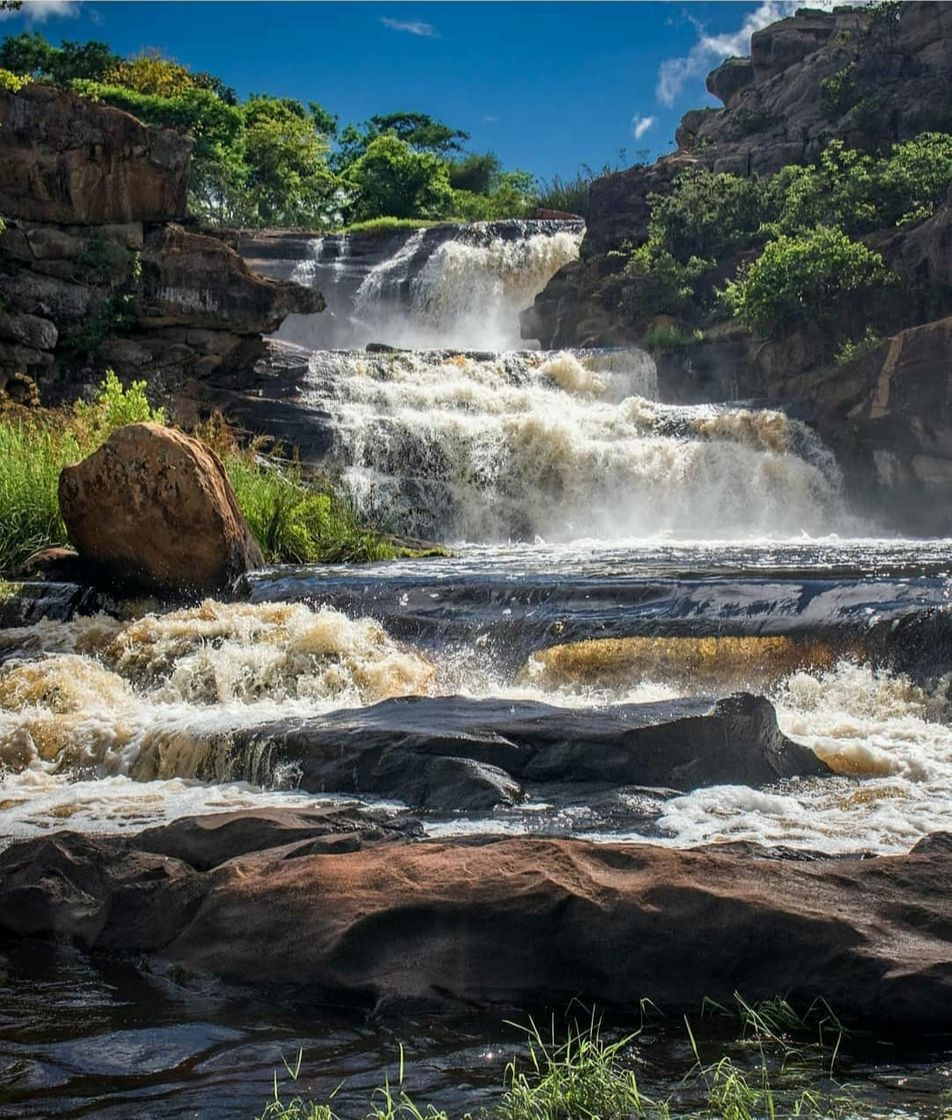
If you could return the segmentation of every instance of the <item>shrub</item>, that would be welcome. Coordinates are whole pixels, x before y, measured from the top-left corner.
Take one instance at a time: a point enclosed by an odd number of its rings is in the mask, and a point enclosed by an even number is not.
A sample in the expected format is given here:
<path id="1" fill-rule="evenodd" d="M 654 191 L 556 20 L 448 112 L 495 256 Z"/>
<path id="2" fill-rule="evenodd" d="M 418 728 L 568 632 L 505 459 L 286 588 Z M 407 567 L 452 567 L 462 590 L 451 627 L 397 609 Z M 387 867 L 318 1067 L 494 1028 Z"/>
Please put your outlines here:
<path id="1" fill-rule="evenodd" d="M 859 340 L 848 339 L 838 348 L 834 356 L 835 365 L 845 365 L 853 361 L 877 347 L 883 339 L 869 326 Z"/>
<path id="2" fill-rule="evenodd" d="M 714 266 L 712 261 L 692 256 L 685 262 L 680 261 L 656 238 L 650 237 L 646 242 L 631 252 L 624 270 L 625 284 L 623 301 L 630 316 L 636 322 L 660 314 L 676 316 L 692 311 L 695 301 L 695 283 Z"/>
<path id="3" fill-rule="evenodd" d="M 686 261 L 691 257 L 715 257 L 734 247 L 747 245 L 754 241 L 765 218 L 763 185 L 759 179 L 700 169 L 683 172 L 675 181 L 669 195 L 651 195 L 650 232 L 667 250 L 680 260 Z"/>
<path id="4" fill-rule="evenodd" d="M 856 101 L 857 97 L 856 68 L 855 63 L 850 62 L 831 76 L 822 80 L 820 84 L 821 102 L 826 113 L 832 117 L 838 117 L 845 113 Z"/>
<path id="5" fill-rule="evenodd" d="M 399 218 L 438 218 L 452 212 L 453 197 L 445 162 L 432 153 L 415 151 L 406 143 L 391 135 L 382 135 L 370 142 L 365 153 L 347 170 L 347 179 L 356 190 L 353 217 L 358 220 L 387 215 Z"/>
<path id="6" fill-rule="evenodd" d="M 728 283 L 723 295 L 730 311 L 755 333 L 768 337 L 778 337 L 797 319 L 804 318 L 829 329 L 842 325 L 841 318 L 850 318 L 869 310 L 861 303 L 896 279 L 886 267 L 880 254 L 861 243 L 852 240 L 841 229 L 819 226 L 798 237 L 782 235 L 767 244 L 759 258 L 741 271 L 737 279 Z"/>
<path id="7" fill-rule="evenodd" d="M 646 332 L 641 341 L 642 346 L 649 350 L 661 351 L 695 345 L 703 340 L 702 332 L 698 330 L 686 330 L 675 325 L 665 325 L 661 324 L 651 328 Z"/>
<path id="8" fill-rule="evenodd" d="M 6 69 L 0 68 L 0 89 L 15 93 L 28 84 L 31 80 L 30 76 L 26 75 L 19 75 Z"/>

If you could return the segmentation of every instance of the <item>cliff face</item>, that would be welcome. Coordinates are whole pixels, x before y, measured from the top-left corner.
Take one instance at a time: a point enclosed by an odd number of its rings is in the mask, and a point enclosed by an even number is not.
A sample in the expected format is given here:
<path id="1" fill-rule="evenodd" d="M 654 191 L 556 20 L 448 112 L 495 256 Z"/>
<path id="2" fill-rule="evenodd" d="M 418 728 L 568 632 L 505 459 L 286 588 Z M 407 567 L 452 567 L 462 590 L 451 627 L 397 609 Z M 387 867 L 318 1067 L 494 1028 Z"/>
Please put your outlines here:
<path id="1" fill-rule="evenodd" d="M 870 151 L 930 130 L 952 132 L 952 3 L 907 2 L 895 13 L 841 8 L 829 13 L 805 9 L 753 35 L 750 57 L 730 59 L 709 75 L 708 88 L 725 106 L 687 112 L 677 132 L 678 152 L 655 163 L 610 175 L 592 183 L 587 229 L 579 260 L 561 270 L 523 314 L 523 333 L 553 348 L 636 344 L 642 334 L 618 300 L 618 280 L 630 249 L 647 240 L 651 194 L 665 194 L 678 174 L 694 166 L 741 176 L 769 175 L 787 165 L 814 162 L 833 136 L 848 146 Z M 707 330 L 702 344 L 659 354 L 659 379 L 665 399 L 682 403 L 750 398 L 799 400 L 846 466 L 848 485 L 877 511 L 888 504 L 908 528 L 936 529 L 952 512 L 952 340 L 947 321 L 928 323 L 952 307 L 952 197 L 928 219 L 911 227 L 883 231 L 869 238 L 908 287 L 926 285 L 950 295 L 935 306 L 913 309 L 900 346 L 890 340 L 847 367 L 826 367 L 819 332 L 806 320 L 785 339 L 766 343 L 727 321 Z M 725 262 L 724 278 L 738 262 Z M 885 393 L 886 382 L 903 390 Z"/>
<path id="2" fill-rule="evenodd" d="M 0 391 L 17 398 L 35 381 L 46 399 L 75 395 L 85 383 L 98 381 L 104 369 L 112 366 L 121 376 L 147 376 L 158 393 L 173 392 L 187 382 L 245 370 L 262 356 L 261 334 L 275 330 L 288 313 L 321 311 L 323 300 L 314 290 L 253 275 L 236 252 L 219 240 L 199 235 L 180 224 L 185 218 L 191 140 L 174 132 L 150 129 L 126 113 L 43 85 L 30 85 L 17 93 L 0 91 L 0 213 L 7 227 L 0 237 Z"/>

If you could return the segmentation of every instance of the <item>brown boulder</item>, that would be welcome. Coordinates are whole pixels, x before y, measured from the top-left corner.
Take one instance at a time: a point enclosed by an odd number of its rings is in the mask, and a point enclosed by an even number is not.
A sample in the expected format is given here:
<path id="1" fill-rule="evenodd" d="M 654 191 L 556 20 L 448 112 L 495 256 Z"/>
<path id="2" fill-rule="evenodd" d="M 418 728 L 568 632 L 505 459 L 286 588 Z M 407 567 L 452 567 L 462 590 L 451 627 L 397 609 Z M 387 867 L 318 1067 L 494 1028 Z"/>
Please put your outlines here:
<path id="1" fill-rule="evenodd" d="M 45 85 L 30 84 L 17 93 L 0 90 L 0 211 L 4 216 L 42 222 L 98 224 L 173 220 L 185 215 L 191 141 L 177 132 L 151 129 L 127 113 Z"/>
<path id="2" fill-rule="evenodd" d="M 64 468 L 59 481 L 59 504 L 69 535 L 81 557 L 113 580 L 161 592 L 215 592 L 226 588 L 240 573 L 263 564 L 263 556 L 244 519 L 221 461 L 210 448 L 184 434 L 157 424 L 145 423 L 119 428 L 100 449 L 75 466 Z"/>
<path id="3" fill-rule="evenodd" d="M 56 936 L 98 951 L 151 952 L 194 969 L 256 983 L 289 982 L 354 1002 L 408 1000 L 482 1007 L 566 1003 L 573 997 L 631 1009 L 648 997 L 664 1012 L 697 1011 L 706 996 L 727 1003 L 738 990 L 750 1001 L 784 994 L 798 1007 L 824 998 L 843 1020 L 934 1029 L 952 1025 L 952 837 L 935 834 L 906 855 L 874 858 L 780 858 L 782 854 L 744 844 L 683 851 L 647 845 L 533 838 L 390 844 L 385 834 L 340 847 L 317 820 L 260 823 L 250 814 L 226 820 L 214 860 L 206 859 L 193 821 L 149 832 L 147 839 L 63 833 L 13 845 L 0 855 L 0 932 L 17 937 Z"/>
<path id="4" fill-rule="evenodd" d="M 318 291 L 299 285 L 255 275 L 236 252 L 219 239 L 190 232 L 174 224 L 155 229 L 147 236 L 141 260 L 142 274 L 138 305 L 139 324 L 147 328 L 185 326 L 193 329 L 226 330 L 239 336 L 274 332 L 289 313 L 311 314 L 323 310 L 325 302 Z"/>

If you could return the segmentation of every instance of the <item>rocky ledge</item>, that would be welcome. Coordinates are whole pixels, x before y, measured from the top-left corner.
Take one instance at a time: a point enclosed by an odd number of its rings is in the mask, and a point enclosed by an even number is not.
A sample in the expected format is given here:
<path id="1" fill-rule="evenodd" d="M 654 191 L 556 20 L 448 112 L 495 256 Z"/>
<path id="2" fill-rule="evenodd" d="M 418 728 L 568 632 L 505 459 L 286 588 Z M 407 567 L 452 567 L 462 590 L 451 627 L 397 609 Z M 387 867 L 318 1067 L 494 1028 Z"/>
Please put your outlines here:
<path id="1" fill-rule="evenodd" d="M 695 1011 L 706 996 L 727 1003 L 737 991 L 752 1001 L 784 993 L 797 1006 L 823 997 L 845 1022 L 927 1030 L 952 1026 L 952 835 L 929 836 L 906 855 L 872 858 L 797 857 L 751 846 L 725 845 L 685 851 L 638 844 L 594 844 L 578 840 L 482 838 L 465 842 L 412 842 L 412 827 L 397 828 L 349 809 L 249 811 L 187 819 L 131 837 L 94 837 L 67 832 L 16 844 L 0 855 L 0 932 L 12 938 L 57 938 L 96 953 L 154 954 L 187 969 L 255 983 L 288 982 L 360 1006 L 413 1003 L 491 1008 L 546 1004 L 563 1007 L 573 996 L 629 1010 L 648 997 L 664 1012 Z"/>
<path id="2" fill-rule="evenodd" d="M 152 394 L 171 396 L 189 381 L 194 388 L 217 374 L 240 376 L 267 355 L 260 336 L 274 331 L 289 313 L 310 314 L 324 309 L 319 291 L 253 274 L 236 251 L 219 239 L 198 234 L 185 225 L 191 139 L 174 131 L 150 129 L 125 112 L 33 83 L 17 93 L 0 90 L 0 213 L 6 224 L 0 240 L 0 393 L 17 398 L 27 379 L 39 383 L 45 401 L 72 397 L 109 366 L 123 377 L 148 377 Z"/>

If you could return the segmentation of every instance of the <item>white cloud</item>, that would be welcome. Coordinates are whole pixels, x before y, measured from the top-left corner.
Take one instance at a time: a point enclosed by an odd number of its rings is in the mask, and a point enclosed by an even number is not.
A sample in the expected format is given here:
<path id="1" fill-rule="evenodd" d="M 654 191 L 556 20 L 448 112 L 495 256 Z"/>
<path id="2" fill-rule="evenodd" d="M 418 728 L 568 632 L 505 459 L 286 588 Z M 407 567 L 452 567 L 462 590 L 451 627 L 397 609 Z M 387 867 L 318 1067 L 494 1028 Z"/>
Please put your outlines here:
<path id="1" fill-rule="evenodd" d="M 381 17 L 380 22 L 385 26 L 393 30 L 405 32 L 416 36 L 428 38 L 440 38 L 439 33 L 434 26 L 429 23 L 421 21 L 401 21 L 386 17 Z"/>
<path id="2" fill-rule="evenodd" d="M 72 18 L 79 15 L 80 0 L 25 0 L 19 10 L 0 10 L 0 20 L 12 18 L 17 15 L 27 18 L 30 22 L 44 22 L 49 18 L 65 17 Z"/>
<path id="3" fill-rule="evenodd" d="M 716 35 L 708 35 L 698 21 L 692 19 L 698 33 L 698 40 L 686 56 L 665 60 L 659 68 L 656 90 L 658 100 L 668 106 L 673 105 L 687 83 L 692 80 L 705 77 L 707 73 L 726 58 L 748 54 L 751 36 L 757 31 L 778 20 L 793 14 L 796 9 L 803 6 L 803 0 L 762 0 L 758 7 L 747 13 L 742 24 L 737 30 Z M 816 3 L 811 6 L 826 8 L 833 6 L 829 1 L 825 3 Z"/>
<path id="4" fill-rule="evenodd" d="M 636 115 L 632 118 L 631 125 L 632 133 L 635 139 L 641 139 L 657 122 L 656 116 L 648 116 Z"/>
<path id="5" fill-rule="evenodd" d="M 489 114 L 483 116 L 482 121 L 483 123 L 490 124 L 499 122 L 500 116 Z"/>

